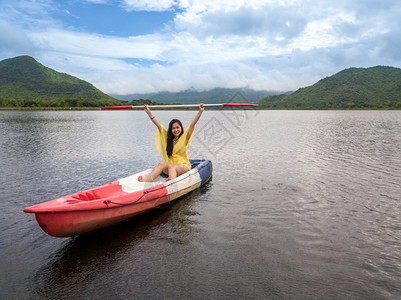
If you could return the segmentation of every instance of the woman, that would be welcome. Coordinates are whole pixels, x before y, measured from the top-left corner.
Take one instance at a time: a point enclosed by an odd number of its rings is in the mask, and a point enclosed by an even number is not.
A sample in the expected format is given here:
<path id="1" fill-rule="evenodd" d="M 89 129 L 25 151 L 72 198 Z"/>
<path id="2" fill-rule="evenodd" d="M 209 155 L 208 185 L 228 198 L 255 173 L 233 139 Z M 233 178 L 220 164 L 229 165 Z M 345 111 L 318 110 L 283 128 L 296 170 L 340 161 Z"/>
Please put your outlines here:
<path id="1" fill-rule="evenodd" d="M 156 146 L 165 161 L 160 162 L 152 171 L 148 177 L 143 179 L 142 175 L 138 177 L 138 181 L 143 182 L 151 182 L 163 172 L 168 175 L 167 181 L 175 178 L 190 170 L 192 168 L 188 158 L 187 149 L 191 142 L 192 137 L 196 124 L 200 118 L 204 110 L 203 102 L 199 106 L 199 111 L 187 129 L 184 131 L 181 122 L 176 119 L 171 120 L 167 131 L 158 120 L 151 112 L 147 104 L 143 108 L 157 128 L 155 135 Z"/>

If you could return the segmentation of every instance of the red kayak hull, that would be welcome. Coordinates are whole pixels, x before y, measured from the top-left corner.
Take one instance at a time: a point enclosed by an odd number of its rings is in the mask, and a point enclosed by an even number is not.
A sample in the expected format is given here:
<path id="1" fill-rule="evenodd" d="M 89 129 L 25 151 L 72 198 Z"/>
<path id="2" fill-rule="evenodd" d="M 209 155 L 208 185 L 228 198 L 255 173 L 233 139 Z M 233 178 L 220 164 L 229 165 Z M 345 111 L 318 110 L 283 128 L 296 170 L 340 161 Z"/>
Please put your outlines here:
<path id="1" fill-rule="evenodd" d="M 88 233 L 106 227 L 110 226 L 131 218 L 165 204 L 188 193 L 206 183 L 212 177 L 212 163 L 208 160 L 191 161 L 193 168 L 186 173 L 166 183 L 165 178 L 159 177 L 154 183 L 143 183 L 137 181 L 138 175 L 143 174 L 143 172 L 98 187 L 66 196 L 36 205 L 24 208 L 24 212 L 34 213 L 39 226 L 48 234 L 55 237 L 71 237 Z M 144 172 L 151 172 L 150 168 Z"/>
<path id="2" fill-rule="evenodd" d="M 55 237 L 70 237 L 84 234 L 103 228 L 114 225 L 128 219 L 132 218 L 149 210 L 169 202 L 168 196 L 157 199 L 128 206 L 118 207 L 106 209 L 80 211 L 52 212 L 36 213 L 35 216 L 40 227 L 48 234 Z"/>

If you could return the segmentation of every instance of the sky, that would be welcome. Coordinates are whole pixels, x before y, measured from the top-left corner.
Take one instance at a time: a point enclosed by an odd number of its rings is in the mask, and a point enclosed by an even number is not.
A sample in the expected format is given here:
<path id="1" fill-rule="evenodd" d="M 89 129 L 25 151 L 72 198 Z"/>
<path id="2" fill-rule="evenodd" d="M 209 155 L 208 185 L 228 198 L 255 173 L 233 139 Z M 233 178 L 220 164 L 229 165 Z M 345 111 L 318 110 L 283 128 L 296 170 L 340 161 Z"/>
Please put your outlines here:
<path id="1" fill-rule="evenodd" d="M 323 78 L 350 67 L 370 67 L 378 65 L 401 67 L 401 1 L 397 0 L 156 0 L 67 0 L 63 1 L 43 0 L 0 0 L 0 60 L 25 55 L 33 56 L 38 62 L 59 72 L 67 73 L 89 82 L 107 94 L 120 95 L 166 91 L 176 92 L 189 89 L 204 91 L 218 87 L 278 91 L 291 91 L 311 85 Z"/>

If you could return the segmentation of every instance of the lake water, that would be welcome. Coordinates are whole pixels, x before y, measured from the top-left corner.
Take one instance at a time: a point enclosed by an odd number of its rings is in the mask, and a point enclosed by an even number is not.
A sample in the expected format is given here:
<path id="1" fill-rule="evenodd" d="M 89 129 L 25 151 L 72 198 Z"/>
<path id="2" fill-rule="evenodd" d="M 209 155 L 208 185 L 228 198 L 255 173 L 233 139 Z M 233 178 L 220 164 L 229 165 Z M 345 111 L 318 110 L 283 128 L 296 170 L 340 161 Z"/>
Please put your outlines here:
<path id="1" fill-rule="evenodd" d="M 0 252 L 0 299 L 13 299 L 280 299 L 401 299 L 401 111 L 225 111 L 205 111 L 196 129 L 190 153 L 191 158 L 209 158 L 215 167 L 212 180 L 202 188 L 187 195 L 168 206 L 115 226 L 89 235 L 66 239 L 50 237 L 39 228 L 33 214 L 22 213 L 25 207 L 106 183 L 154 166 L 160 158 L 153 144 L 154 126 L 143 111 L 0 111 L 0 209 L 1 213 Z M 197 111 L 154 111 L 155 115 L 166 125 L 171 118 L 180 118 L 187 127 Z"/>

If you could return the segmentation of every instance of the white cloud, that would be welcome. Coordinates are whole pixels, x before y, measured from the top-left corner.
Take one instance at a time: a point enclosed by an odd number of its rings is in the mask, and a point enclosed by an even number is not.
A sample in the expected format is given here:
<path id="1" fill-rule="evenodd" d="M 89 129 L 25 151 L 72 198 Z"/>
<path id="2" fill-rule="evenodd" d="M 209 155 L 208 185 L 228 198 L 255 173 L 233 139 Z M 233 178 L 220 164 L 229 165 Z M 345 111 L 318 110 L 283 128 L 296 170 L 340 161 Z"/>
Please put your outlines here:
<path id="1" fill-rule="evenodd" d="M 255 36 L 264 37 L 272 42 L 276 42 L 280 38 L 285 40 L 290 39 L 301 34 L 306 26 L 307 22 L 307 14 L 302 13 L 302 6 L 288 6 L 284 9 L 280 4 L 269 4 L 259 5 L 257 8 L 247 4 L 242 6 L 228 8 L 225 6 L 213 6 L 213 10 L 206 10 L 202 12 L 197 12 L 194 17 L 189 11 L 179 16 L 176 23 L 178 29 L 187 31 L 200 38 L 209 36 L 213 36 L 217 37 L 230 35 L 241 36 Z M 300 11 L 295 14 L 294 11 Z"/>
<path id="2" fill-rule="evenodd" d="M 109 0 L 85 0 L 86 2 L 98 4 L 108 4 L 110 3 L 111 5 L 111 1 Z"/>
<path id="3" fill-rule="evenodd" d="M 35 50 L 33 44 L 24 31 L 19 28 L 14 26 L 7 22 L 0 20 L 0 53 L 3 55 L 1 56 L 10 55 L 33 54 Z"/>
<path id="4" fill-rule="evenodd" d="M 211 0 L 119 1 L 118 5 L 128 11 L 166 11 L 176 8 L 174 20 L 161 31 L 142 35 L 119 37 L 90 32 L 77 31 L 62 23 L 50 12 L 42 11 L 53 3 L 49 0 L 25 1 L 4 1 L 8 4 L 0 9 L 0 17 L 6 21 L 0 21 L 0 57 L 13 53 L 34 53 L 41 62 L 57 70 L 77 76 L 94 84 L 105 92 L 119 94 L 167 90 L 176 91 L 190 88 L 207 89 L 218 87 L 248 87 L 257 89 L 292 90 L 314 83 L 321 78 L 352 66 L 369 66 L 381 64 L 401 66 L 401 2 L 393 0 L 383 2 L 376 0 L 358 1 L 338 0 L 334 2 L 304 0 L 282 1 L 238 0 Z M 116 1 L 98 0 L 86 0 L 93 3 L 116 5 Z"/>
<path id="5" fill-rule="evenodd" d="M 121 6 L 128 11 L 163 11 L 170 10 L 175 5 L 175 1 L 173 0 L 123 0 Z"/>
<path id="6" fill-rule="evenodd" d="M 40 0 L 36 1 L 24 0 L 19 0 L 15 1 L 11 0 L 3 0 L 0 7 L 0 18 L 14 24 L 14 26 L 24 28 L 39 28 L 59 26 L 59 22 L 55 19 L 51 17 L 52 13 L 57 10 L 57 4 L 50 0 Z"/>
<path id="7" fill-rule="evenodd" d="M 125 38 L 101 35 L 97 34 L 68 31 L 57 29 L 49 29 L 49 30 L 30 33 L 30 37 L 34 40 L 38 47 L 51 51 L 63 52 L 73 54 L 81 54 L 109 58 L 128 58 L 159 59 L 164 47 L 164 40 L 163 36 L 155 35 L 151 35 L 136 37 L 129 37 Z"/>

